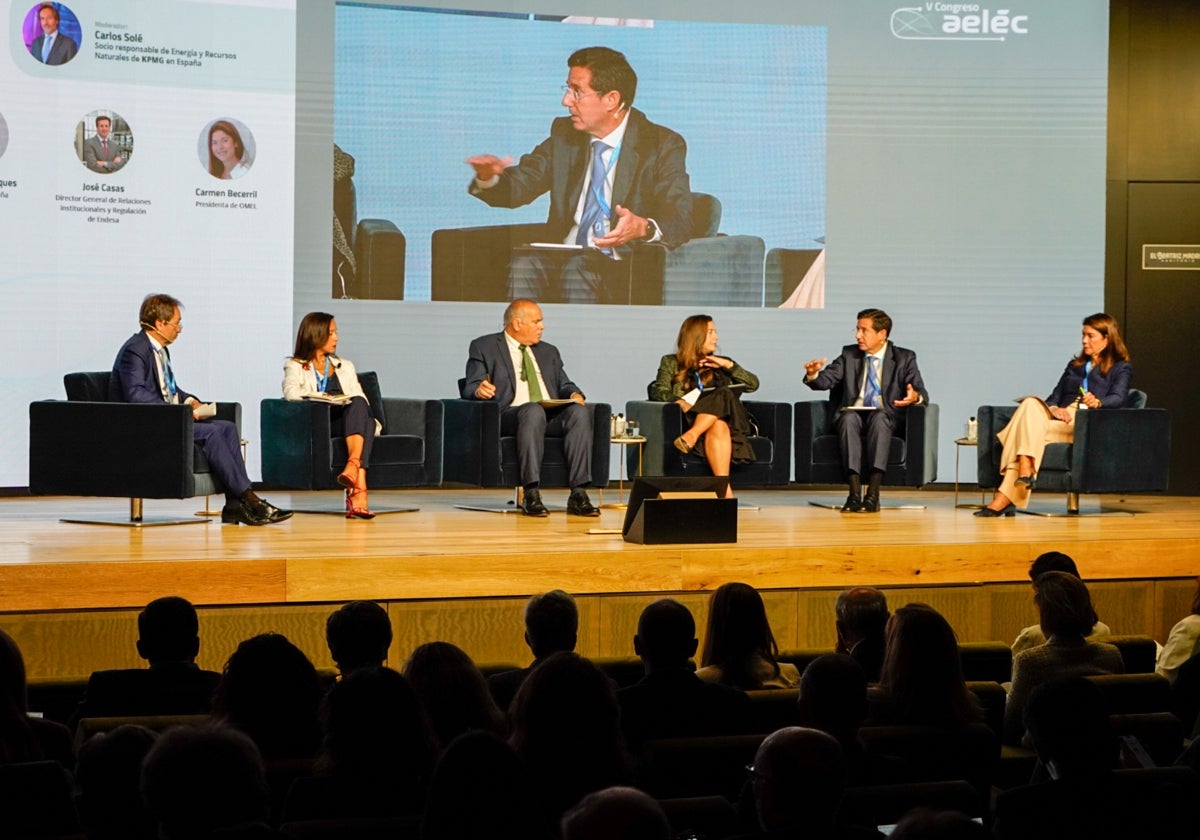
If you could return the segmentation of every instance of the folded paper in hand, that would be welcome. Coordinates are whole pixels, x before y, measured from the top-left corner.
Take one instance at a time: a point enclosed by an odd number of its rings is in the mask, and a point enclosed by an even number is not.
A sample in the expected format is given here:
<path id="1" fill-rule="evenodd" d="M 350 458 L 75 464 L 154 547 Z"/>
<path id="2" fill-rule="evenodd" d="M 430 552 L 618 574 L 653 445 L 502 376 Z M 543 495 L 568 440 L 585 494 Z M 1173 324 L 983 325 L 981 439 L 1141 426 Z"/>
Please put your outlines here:
<path id="1" fill-rule="evenodd" d="M 217 406 L 215 402 L 210 403 L 201 403 L 193 406 L 193 417 L 200 420 L 207 419 L 215 416 L 217 412 Z"/>

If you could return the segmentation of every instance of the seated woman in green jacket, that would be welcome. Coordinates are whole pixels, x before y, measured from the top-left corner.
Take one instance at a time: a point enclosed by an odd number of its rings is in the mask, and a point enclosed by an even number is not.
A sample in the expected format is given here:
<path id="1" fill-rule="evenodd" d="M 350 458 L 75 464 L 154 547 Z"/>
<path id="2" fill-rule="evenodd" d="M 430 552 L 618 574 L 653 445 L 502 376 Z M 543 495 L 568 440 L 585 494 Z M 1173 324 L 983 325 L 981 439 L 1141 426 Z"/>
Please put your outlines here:
<path id="1" fill-rule="evenodd" d="M 747 438 L 750 426 L 746 412 L 740 401 L 740 393 L 758 390 L 759 378 L 730 359 L 716 354 L 718 334 L 712 318 L 706 315 L 694 315 L 685 319 L 679 331 L 676 352 L 662 357 L 656 379 L 648 388 L 649 399 L 656 401 L 675 401 L 684 413 L 685 431 L 673 443 L 683 454 L 694 453 L 705 458 L 714 476 L 729 476 L 731 463 L 750 463 L 756 458 Z"/>

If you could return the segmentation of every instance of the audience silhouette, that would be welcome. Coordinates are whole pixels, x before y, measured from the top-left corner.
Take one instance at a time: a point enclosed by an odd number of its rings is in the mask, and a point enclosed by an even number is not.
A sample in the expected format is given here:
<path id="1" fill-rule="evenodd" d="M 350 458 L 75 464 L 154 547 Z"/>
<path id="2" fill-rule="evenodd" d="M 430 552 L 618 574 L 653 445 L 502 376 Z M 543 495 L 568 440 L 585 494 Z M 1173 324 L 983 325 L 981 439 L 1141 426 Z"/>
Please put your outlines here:
<path id="1" fill-rule="evenodd" d="M 726 583 L 717 588 L 710 599 L 708 621 L 700 668 L 697 674 L 703 680 L 721 683 L 746 690 L 796 687 L 799 682 L 799 671 L 793 664 L 777 662 L 778 648 L 767 618 L 762 598 L 754 588 L 744 583 Z"/>
<path id="2" fill-rule="evenodd" d="M 393 636 L 390 620 L 385 609 L 373 601 L 358 600 L 348 603 L 331 613 L 326 622 L 326 640 L 330 653 L 340 672 L 344 675 L 359 667 L 378 667 L 385 664 Z"/>
<path id="3" fill-rule="evenodd" d="M 573 652 L 577 643 L 578 623 L 578 611 L 573 597 L 560 589 L 533 595 L 527 603 L 524 615 L 525 631 L 524 638 L 534 657 L 534 661 L 526 668 L 507 671 L 492 675 L 488 680 L 489 688 L 500 710 L 508 711 L 518 690 L 530 672 L 547 657 L 556 652 Z"/>
<path id="4" fill-rule="evenodd" d="M 461 734 L 470 730 L 484 730 L 503 736 L 508 734 L 507 718 L 494 702 L 485 679 L 470 657 L 455 645 L 445 642 L 433 642 L 421 645 L 413 651 L 403 673 L 423 705 L 439 742 L 446 745 Z"/>

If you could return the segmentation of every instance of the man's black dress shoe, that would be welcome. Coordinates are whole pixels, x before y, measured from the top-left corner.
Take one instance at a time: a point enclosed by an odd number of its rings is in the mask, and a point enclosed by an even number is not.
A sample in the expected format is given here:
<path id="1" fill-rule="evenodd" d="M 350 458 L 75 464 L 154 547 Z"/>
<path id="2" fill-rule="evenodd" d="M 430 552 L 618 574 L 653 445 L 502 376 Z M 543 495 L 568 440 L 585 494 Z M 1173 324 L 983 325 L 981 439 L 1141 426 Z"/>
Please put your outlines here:
<path id="1" fill-rule="evenodd" d="M 1008 517 L 1014 517 L 1016 512 L 1015 504 L 1010 502 L 1007 506 L 999 510 L 986 507 L 976 510 L 973 515 L 977 517 L 989 518 Z"/>
<path id="2" fill-rule="evenodd" d="M 860 512 L 862 508 L 862 501 L 860 497 L 853 493 L 850 493 L 845 502 L 841 508 L 841 512 L 854 513 Z"/>
<path id="3" fill-rule="evenodd" d="M 879 495 L 868 492 L 864 497 L 860 510 L 856 512 L 867 513 L 878 513 L 880 509 L 880 504 Z"/>
<path id="4" fill-rule="evenodd" d="M 528 489 L 524 491 L 521 506 L 521 510 L 526 516 L 539 517 L 548 517 L 549 513 L 542 501 L 539 490 L 535 488 L 533 489 Z"/>
<path id="5" fill-rule="evenodd" d="M 591 502 L 586 492 L 580 488 L 571 492 L 567 504 L 567 510 L 568 514 L 588 517 L 596 517 L 600 516 L 600 511 Z"/>
<path id="6" fill-rule="evenodd" d="M 227 500 L 221 512 L 221 520 L 223 524 L 232 524 L 239 523 L 253 526 L 266 525 L 272 522 L 268 512 L 264 509 L 262 504 L 252 504 L 240 499 L 236 500 Z"/>
<path id="7" fill-rule="evenodd" d="M 293 511 L 284 509 L 280 509 L 274 506 L 265 500 L 260 498 L 259 503 L 259 510 L 265 514 L 271 523 L 277 523 L 292 518 Z"/>

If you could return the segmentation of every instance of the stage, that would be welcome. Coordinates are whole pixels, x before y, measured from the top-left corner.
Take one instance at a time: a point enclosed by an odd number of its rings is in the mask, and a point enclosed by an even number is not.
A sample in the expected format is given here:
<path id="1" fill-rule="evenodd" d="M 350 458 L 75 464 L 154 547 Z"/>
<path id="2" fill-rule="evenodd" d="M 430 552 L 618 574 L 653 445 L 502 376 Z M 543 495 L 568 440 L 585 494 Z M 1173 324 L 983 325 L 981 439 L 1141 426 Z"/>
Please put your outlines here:
<path id="1" fill-rule="evenodd" d="M 816 507 L 809 502 L 840 503 L 844 494 L 831 490 L 744 491 L 740 499 L 759 508 L 739 511 L 737 544 L 644 546 L 625 543 L 619 535 L 592 535 L 589 528 L 620 528 L 624 512 L 606 508 L 598 521 L 555 512 L 547 519 L 458 510 L 455 503 L 506 504 L 512 493 L 467 488 L 372 492 L 372 507 L 415 506 L 421 510 L 362 521 L 327 515 L 298 515 L 284 524 L 254 528 L 219 523 L 134 529 L 62 523 L 60 517 L 128 517 L 127 500 L 9 496 L 0 501 L 0 613 L 0 623 L 43 637 L 31 627 L 78 622 L 79 643 L 93 648 L 94 623 L 114 611 L 124 619 L 154 597 L 177 593 L 204 607 L 202 616 L 231 618 L 230 637 L 270 622 L 308 639 L 304 649 L 321 651 L 320 627 L 332 604 L 360 598 L 386 602 L 395 620 L 399 656 L 419 642 L 441 637 L 464 646 L 478 660 L 528 658 L 520 641 L 520 608 L 528 594 L 560 587 L 581 597 L 581 653 L 622 656 L 628 649 L 638 611 L 656 593 L 674 593 L 693 609 L 702 628 L 706 592 L 734 579 L 764 590 L 781 647 L 820 646 L 831 642 L 832 591 L 860 584 L 888 588 L 892 605 L 925 599 L 945 612 L 963 640 L 1002 639 L 1031 621 L 1027 567 L 1044 550 L 1062 550 L 1075 557 L 1105 619 L 1120 613 L 1119 632 L 1152 634 L 1159 638 L 1186 612 L 1200 567 L 1200 497 L 1084 497 L 1084 507 L 1138 512 L 1132 516 L 976 519 L 945 490 L 885 491 L 883 503 L 925 506 L 856 516 Z M 339 493 L 263 492 L 279 507 L 337 506 Z M 146 517 L 190 516 L 204 500 L 146 500 Z M 68 659 L 44 662 L 30 673 L 75 673 Z M 1036 500 L 1040 510 L 1066 510 L 1063 496 L 1046 494 Z M 547 504 L 565 504 L 566 491 L 547 490 Z M 616 501 L 616 488 L 604 492 L 604 502 Z"/>

